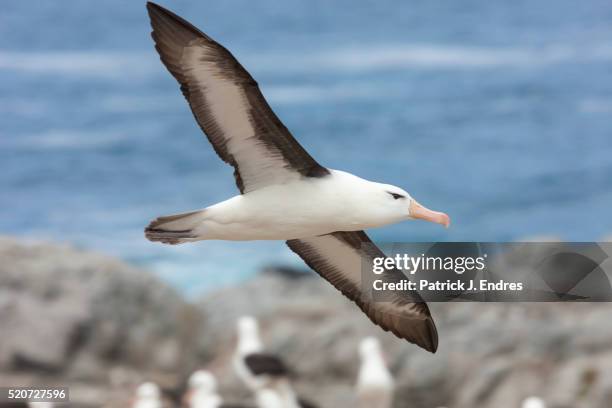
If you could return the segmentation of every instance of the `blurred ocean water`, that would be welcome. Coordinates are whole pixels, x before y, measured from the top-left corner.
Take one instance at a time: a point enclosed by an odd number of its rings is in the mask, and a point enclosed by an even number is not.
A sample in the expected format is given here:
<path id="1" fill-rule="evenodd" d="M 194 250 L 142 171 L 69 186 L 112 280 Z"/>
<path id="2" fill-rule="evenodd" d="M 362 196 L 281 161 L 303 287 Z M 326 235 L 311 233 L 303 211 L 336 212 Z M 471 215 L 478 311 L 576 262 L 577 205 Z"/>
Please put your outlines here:
<path id="1" fill-rule="evenodd" d="M 263 93 L 293 134 L 324 165 L 403 187 L 422 203 L 450 214 L 454 223 L 449 230 L 413 221 L 370 232 L 379 241 L 478 240 L 510 240 L 537 234 L 555 234 L 570 240 L 596 240 L 612 230 L 612 21 L 612 2 L 600 0 L 586 2 L 558 1 L 376 1 L 182 1 L 163 3 L 227 46 L 260 83 Z M 111 0 L 100 3 L 72 0 L 49 2 L 30 0 L 6 3 L 0 15 L 0 233 L 62 241 L 107 252 L 149 267 L 188 294 L 241 280 L 266 264 L 301 263 L 281 242 L 207 242 L 177 247 L 164 247 L 145 241 L 141 230 L 154 216 L 204 207 L 236 194 L 231 169 L 218 159 L 195 123 L 177 85 L 159 61 L 152 44 L 144 2 Z"/>

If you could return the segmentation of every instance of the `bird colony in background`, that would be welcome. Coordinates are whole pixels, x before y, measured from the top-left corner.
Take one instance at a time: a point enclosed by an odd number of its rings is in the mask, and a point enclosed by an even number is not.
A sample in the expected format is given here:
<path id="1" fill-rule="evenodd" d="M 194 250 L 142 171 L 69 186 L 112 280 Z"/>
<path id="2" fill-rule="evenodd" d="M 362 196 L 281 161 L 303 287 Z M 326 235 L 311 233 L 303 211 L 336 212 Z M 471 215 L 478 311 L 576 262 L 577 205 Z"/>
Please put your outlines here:
<path id="1" fill-rule="evenodd" d="M 316 408 L 315 404 L 299 396 L 293 388 L 289 369 L 280 357 L 265 349 L 259 331 L 259 325 L 256 319 L 244 316 L 237 320 L 237 344 L 232 360 L 233 371 L 252 395 L 252 405 L 244 405 L 227 402 L 218 394 L 216 377 L 208 370 L 197 370 L 189 378 L 187 390 L 182 400 L 182 406 L 191 408 Z M 393 402 L 394 380 L 386 365 L 378 340 L 371 337 L 362 340 L 359 351 L 361 363 L 356 385 L 356 392 L 359 408 L 391 408 Z M 144 382 L 136 390 L 132 405 L 133 408 L 162 408 L 163 404 L 160 390 L 154 383 Z"/>
<path id="2" fill-rule="evenodd" d="M 182 400 L 182 406 L 188 408 L 317 408 L 314 404 L 299 396 L 293 388 L 289 370 L 281 358 L 265 348 L 260 336 L 258 323 L 255 318 L 246 316 L 237 320 L 237 343 L 232 360 L 233 371 L 252 395 L 252 403 L 248 405 L 225 402 L 223 397 L 219 395 L 215 376 L 207 370 L 197 370 L 189 378 L 187 390 Z M 395 382 L 387 366 L 379 341 L 373 337 L 368 337 L 361 340 L 359 347 L 360 366 L 355 386 L 356 408 L 392 408 Z M 146 382 L 137 387 L 132 408 L 163 408 L 160 389 L 154 383 Z M 536 397 L 529 397 L 523 401 L 521 408 L 546 408 L 544 401 Z"/>
<path id="3" fill-rule="evenodd" d="M 317 408 L 314 404 L 299 396 L 294 390 L 291 382 L 290 371 L 280 357 L 265 349 L 259 331 L 259 326 L 256 318 L 245 316 L 237 320 L 237 344 L 232 360 L 233 370 L 242 383 L 252 394 L 252 405 L 228 403 L 218 394 L 216 377 L 208 370 L 197 370 L 190 376 L 187 389 L 183 397 L 181 406 L 185 408 Z M 357 408 L 392 408 L 395 382 L 387 366 L 379 341 L 373 337 L 368 337 L 361 340 L 359 347 L 360 367 L 357 377 L 355 389 Z M 164 408 L 161 389 L 153 382 L 145 382 L 137 387 L 130 408 Z M 522 401 L 521 408 L 546 408 L 545 402 L 539 397 L 531 396 Z M 48 402 L 31 402 L 27 405 L 31 408 L 53 408 L 55 404 Z"/>

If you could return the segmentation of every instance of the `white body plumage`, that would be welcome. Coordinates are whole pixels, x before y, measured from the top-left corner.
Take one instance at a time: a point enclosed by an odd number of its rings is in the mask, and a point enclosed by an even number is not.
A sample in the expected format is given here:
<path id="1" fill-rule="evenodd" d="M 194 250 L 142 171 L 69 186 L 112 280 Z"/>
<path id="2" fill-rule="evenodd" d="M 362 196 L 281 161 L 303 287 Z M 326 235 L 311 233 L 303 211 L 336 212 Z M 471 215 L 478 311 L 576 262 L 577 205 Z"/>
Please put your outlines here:
<path id="1" fill-rule="evenodd" d="M 283 240 L 315 236 L 337 231 L 354 231 L 391 224 L 410 218 L 409 208 L 411 200 L 409 194 L 395 186 L 371 182 L 343 171 L 331 170 L 331 174 L 327 177 L 294 180 L 284 184 L 273 185 L 242 195 L 238 195 L 188 216 L 162 223 L 163 228 L 172 231 L 190 230 L 194 237 L 183 241 L 192 241 L 212 239 L 231 240 Z M 402 198 L 394 198 L 393 193 Z"/>
<path id="2" fill-rule="evenodd" d="M 393 402 L 394 380 L 385 363 L 383 355 L 378 340 L 374 338 L 365 338 L 360 345 L 360 351 L 361 365 L 358 376 L 357 385 L 357 395 L 359 404 L 359 408 L 391 408 Z"/>

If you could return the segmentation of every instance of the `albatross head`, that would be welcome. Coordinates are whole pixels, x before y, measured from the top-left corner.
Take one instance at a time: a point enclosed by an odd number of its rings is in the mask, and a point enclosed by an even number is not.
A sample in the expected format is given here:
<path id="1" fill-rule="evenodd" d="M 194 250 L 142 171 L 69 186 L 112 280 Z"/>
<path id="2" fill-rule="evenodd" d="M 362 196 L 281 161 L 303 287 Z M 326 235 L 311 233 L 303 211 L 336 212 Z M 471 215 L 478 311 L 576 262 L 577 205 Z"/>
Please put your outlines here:
<path id="1" fill-rule="evenodd" d="M 450 224 L 450 219 L 448 215 L 442 212 L 433 211 L 420 204 L 405 191 L 398 187 L 390 185 L 375 183 L 378 185 L 377 194 L 383 209 L 390 217 L 394 217 L 400 220 L 405 219 L 419 219 L 440 224 L 447 228 Z"/>

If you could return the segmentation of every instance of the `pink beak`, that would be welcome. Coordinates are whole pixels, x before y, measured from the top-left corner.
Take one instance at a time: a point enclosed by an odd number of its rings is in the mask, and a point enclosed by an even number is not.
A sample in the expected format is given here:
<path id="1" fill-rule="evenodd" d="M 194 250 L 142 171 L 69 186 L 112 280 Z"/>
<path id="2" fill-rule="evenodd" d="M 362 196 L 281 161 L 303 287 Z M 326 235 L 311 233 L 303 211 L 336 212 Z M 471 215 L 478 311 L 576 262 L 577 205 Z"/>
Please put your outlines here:
<path id="1" fill-rule="evenodd" d="M 450 219 L 448 215 L 444 213 L 431 210 L 423 206 L 417 202 L 413 199 L 410 204 L 409 213 L 411 218 L 423 220 L 440 224 L 447 228 L 450 224 Z"/>

